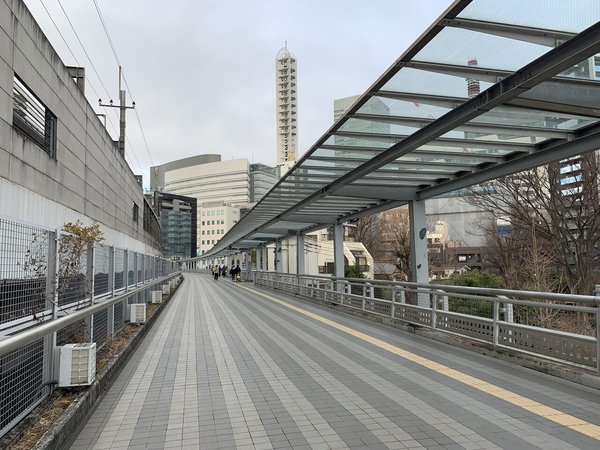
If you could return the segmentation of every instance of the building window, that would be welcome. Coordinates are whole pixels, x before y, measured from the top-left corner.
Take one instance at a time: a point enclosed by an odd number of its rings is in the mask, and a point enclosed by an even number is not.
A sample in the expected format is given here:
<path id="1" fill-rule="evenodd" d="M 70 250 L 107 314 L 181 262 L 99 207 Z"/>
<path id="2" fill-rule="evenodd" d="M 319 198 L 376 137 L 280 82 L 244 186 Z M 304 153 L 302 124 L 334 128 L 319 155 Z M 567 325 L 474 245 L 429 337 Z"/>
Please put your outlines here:
<path id="1" fill-rule="evenodd" d="M 139 217 L 139 207 L 135 202 L 133 205 L 132 216 L 133 222 L 136 222 L 137 224 Z"/>
<path id="2" fill-rule="evenodd" d="M 56 117 L 15 74 L 13 78 L 13 126 L 20 131 L 31 140 L 45 151 L 53 158 L 56 153 Z"/>
<path id="3" fill-rule="evenodd" d="M 202 240 L 202 245 L 205 245 L 205 240 Z"/>
<path id="4" fill-rule="evenodd" d="M 203 227 L 205 225 L 205 221 L 202 221 L 201 225 L 202 224 Z"/>

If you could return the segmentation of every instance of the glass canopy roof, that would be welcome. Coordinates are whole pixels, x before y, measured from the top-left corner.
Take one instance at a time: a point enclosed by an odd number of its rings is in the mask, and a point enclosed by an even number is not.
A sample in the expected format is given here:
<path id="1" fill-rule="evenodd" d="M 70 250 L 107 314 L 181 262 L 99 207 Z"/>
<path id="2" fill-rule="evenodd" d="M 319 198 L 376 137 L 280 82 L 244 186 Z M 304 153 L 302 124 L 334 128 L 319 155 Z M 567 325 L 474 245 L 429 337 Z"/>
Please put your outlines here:
<path id="1" fill-rule="evenodd" d="M 305 154 L 302 158 L 203 258 L 229 254 L 286 236 L 344 222 L 358 217 L 438 195 L 584 152 L 600 148 L 600 51 L 600 3 L 596 0 L 458 0 L 363 94 Z"/>

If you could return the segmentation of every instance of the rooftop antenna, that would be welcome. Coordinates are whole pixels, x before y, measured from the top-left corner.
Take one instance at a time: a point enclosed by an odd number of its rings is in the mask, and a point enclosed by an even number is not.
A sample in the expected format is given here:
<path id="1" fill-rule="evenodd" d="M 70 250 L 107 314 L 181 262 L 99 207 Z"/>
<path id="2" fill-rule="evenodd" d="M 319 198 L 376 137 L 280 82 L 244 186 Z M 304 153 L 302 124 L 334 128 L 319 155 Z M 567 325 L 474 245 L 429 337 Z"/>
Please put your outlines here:
<path id="1" fill-rule="evenodd" d="M 288 40 L 284 41 L 285 48 L 287 49 L 287 41 Z"/>

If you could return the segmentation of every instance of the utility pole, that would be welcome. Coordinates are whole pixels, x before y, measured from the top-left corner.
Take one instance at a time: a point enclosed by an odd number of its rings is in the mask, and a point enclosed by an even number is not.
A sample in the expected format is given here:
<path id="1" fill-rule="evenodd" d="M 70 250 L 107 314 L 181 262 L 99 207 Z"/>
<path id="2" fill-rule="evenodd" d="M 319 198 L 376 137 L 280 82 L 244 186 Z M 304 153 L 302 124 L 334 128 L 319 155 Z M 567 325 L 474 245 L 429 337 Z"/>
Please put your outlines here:
<path id="1" fill-rule="evenodd" d="M 113 100 L 111 99 L 108 104 L 102 104 L 102 100 L 99 98 L 99 106 L 104 107 L 111 107 L 120 109 L 120 131 L 118 145 L 119 150 L 120 154 L 124 157 L 125 147 L 125 140 L 126 118 L 126 109 L 135 109 L 135 103 L 133 101 L 131 106 L 126 106 L 126 91 L 122 89 L 122 68 L 123 67 L 119 66 L 119 105 L 113 105 Z"/>

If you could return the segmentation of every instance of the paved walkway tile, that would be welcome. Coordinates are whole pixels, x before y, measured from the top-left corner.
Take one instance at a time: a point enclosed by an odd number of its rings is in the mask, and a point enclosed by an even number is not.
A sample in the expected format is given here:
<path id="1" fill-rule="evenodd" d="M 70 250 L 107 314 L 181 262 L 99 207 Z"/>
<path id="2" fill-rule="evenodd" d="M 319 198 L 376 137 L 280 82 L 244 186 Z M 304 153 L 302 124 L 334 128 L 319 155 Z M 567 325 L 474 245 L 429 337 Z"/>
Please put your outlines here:
<path id="1" fill-rule="evenodd" d="M 73 442 L 71 449 L 417 449 L 600 449 L 600 392 L 346 315 L 245 283 L 236 284 L 223 280 L 215 281 L 208 275 L 186 274 L 183 284 Z"/>

